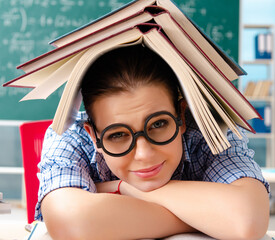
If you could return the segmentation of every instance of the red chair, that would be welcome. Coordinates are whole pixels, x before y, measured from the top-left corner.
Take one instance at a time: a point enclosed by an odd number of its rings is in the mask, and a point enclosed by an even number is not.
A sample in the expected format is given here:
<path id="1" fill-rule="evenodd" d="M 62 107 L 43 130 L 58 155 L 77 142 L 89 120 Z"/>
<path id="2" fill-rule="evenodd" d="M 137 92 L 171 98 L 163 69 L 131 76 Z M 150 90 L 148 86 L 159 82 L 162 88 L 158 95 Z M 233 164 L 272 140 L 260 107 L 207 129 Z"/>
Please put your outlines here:
<path id="1" fill-rule="evenodd" d="M 52 122 L 52 120 L 40 120 L 42 121 L 26 122 L 19 126 L 21 141 L 22 155 L 24 171 L 25 186 L 26 192 L 26 200 L 27 212 L 28 224 L 34 221 L 35 208 L 38 198 L 39 181 L 37 177 L 37 173 L 39 170 L 37 165 L 40 161 L 42 146 L 44 138 L 45 132 L 48 127 Z"/>

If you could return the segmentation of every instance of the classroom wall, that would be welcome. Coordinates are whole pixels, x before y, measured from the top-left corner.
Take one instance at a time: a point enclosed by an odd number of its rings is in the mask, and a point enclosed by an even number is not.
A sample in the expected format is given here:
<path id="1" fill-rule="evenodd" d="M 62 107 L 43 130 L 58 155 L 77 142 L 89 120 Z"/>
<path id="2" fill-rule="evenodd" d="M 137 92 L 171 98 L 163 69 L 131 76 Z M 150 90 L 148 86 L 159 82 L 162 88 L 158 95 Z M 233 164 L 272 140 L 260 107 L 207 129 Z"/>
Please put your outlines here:
<path id="1" fill-rule="evenodd" d="M 22 163 L 20 143 L 19 131 L 17 123 L 11 122 L 1 123 L 4 125 L 0 125 L 0 192 L 4 193 L 4 198 L 15 199 L 21 199 L 22 195 L 22 172 L 23 172 L 20 168 L 22 167 Z"/>

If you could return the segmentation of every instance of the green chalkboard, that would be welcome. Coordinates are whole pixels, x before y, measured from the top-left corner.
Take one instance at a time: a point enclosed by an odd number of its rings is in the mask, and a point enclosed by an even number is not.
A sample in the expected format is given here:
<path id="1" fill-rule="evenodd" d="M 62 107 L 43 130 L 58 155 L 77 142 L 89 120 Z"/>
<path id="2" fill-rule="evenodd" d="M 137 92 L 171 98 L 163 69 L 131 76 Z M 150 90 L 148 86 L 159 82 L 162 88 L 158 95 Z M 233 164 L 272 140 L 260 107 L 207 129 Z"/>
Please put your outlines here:
<path id="1" fill-rule="evenodd" d="M 57 0 L 17 0 L 5 1 L 0 1 L 0 85 L 22 74 L 21 70 L 16 70 L 16 66 L 54 48 L 48 44 L 49 41 L 97 18 L 129 2 L 129 0 L 65 0 L 61 1 Z M 191 18 L 226 52 L 237 61 L 238 58 L 238 40 L 239 18 L 239 0 L 175 0 L 175 3 Z M 46 100 L 35 100 L 23 102 L 18 101 L 30 90 L 21 88 L 6 88 L 0 87 L 0 119 L 11 120 L 33 120 L 53 118 L 60 97 L 62 93 L 62 87 Z"/>

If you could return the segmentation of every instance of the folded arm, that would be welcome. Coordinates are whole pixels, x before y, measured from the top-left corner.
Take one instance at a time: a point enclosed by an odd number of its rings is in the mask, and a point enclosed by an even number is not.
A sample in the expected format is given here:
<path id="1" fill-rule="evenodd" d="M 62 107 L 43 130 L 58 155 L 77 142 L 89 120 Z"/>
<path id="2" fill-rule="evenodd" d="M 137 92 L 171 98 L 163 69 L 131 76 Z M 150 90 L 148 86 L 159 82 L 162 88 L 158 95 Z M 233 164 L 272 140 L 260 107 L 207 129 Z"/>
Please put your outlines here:
<path id="1" fill-rule="evenodd" d="M 158 238 L 172 235 L 177 233 L 195 231 L 179 219 L 167 209 L 155 203 L 150 202 L 127 196 L 101 193 L 96 194 L 75 188 L 62 188 L 49 193 L 42 202 L 42 211 L 45 222 L 49 232 L 53 239 L 107 239 L 131 239 L 154 238 Z"/>
<path id="2" fill-rule="evenodd" d="M 62 188 L 49 193 L 42 202 L 42 211 L 45 222 L 53 239 L 129 239 L 158 238 L 180 233 L 198 230 L 218 239 L 259 239 L 264 235 L 267 229 L 269 216 L 269 204 L 267 190 L 260 181 L 250 178 L 242 178 L 230 184 L 194 181 L 171 181 L 163 187 L 150 192 L 142 192 L 123 181 L 120 187 L 121 195 L 101 193 L 94 194 L 77 188 Z M 115 191 L 119 181 L 113 181 L 97 184 L 98 191 L 103 192 Z"/>
<path id="3" fill-rule="evenodd" d="M 264 235 L 268 227 L 269 215 L 269 205 L 268 194 L 263 184 L 258 180 L 250 178 L 242 178 L 230 184 L 215 183 L 211 182 L 189 181 L 171 181 L 163 187 L 151 192 L 142 192 L 123 182 L 121 185 L 121 193 L 148 201 L 156 203 L 166 208 L 187 224 L 217 239 L 259 239 Z"/>

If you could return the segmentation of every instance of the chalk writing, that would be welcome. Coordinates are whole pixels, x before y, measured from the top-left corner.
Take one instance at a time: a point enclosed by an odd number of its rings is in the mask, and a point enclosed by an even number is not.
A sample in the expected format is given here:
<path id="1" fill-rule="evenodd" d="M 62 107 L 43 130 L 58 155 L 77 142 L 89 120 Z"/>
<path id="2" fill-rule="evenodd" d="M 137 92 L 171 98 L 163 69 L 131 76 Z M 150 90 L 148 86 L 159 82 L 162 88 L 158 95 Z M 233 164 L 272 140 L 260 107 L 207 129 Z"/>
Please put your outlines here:
<path id="1" fill-rule="evenodd" d="M 195 0 L 188 0 L 190 1 L 185 1 L 185 2 L 180 4 L 179 6 L 183 11 L 186 14 L 190 17 L 192 18 L 195 12 L 196 14 L 197 10 L 195 4 Z"/>

